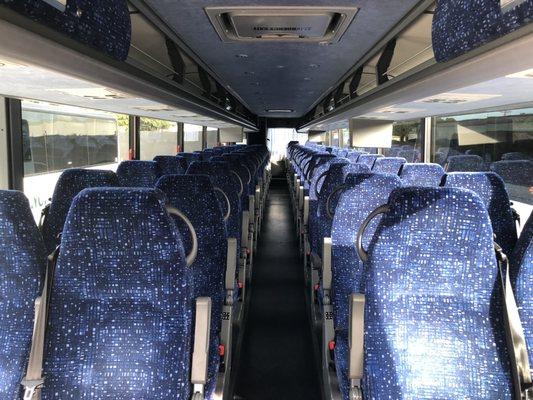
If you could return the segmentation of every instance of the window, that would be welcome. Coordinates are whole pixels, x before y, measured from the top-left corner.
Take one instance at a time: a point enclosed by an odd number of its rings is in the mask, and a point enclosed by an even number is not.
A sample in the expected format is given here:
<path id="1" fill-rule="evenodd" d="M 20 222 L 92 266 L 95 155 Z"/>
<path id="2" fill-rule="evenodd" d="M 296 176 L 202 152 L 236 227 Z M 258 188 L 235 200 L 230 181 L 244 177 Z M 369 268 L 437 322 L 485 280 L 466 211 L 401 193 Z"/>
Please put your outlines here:
<path id="1" fill-rule="evenodd" d="M 390 149 L 384 149 L 384 155 L 391 157 L 403 157 L 409 162 L 422 162 L 423 133 L 423 120 L 416 120 L 412 121 L 407 121 L 397 122 L 393 124 L 392 144 Z"/>
<path id="2" fill-rule="evenodd" d="M 201 126 L 188 124 L 184 124 L 184 151 L 187 152 L 202 151 L 202 137 L 203 127 Z"/>
<path id="3" fill-rule="evenodd" d="M 528 163 L 502 163 L 502 161 L 533 160 L 533 108 L 520 109 L 435 118 L 433 122 L 433 136 L 431 160 L 440 164 L 452 171 L 485 171 L 492 170 L 500 174 L 505 182 L 511 199 L 526 204 L 533 205 L 533 174 L 527 167 Z M 457 164 L 458 158 L 449 159 L 457 155 L 471 155 L 468 163 Z"/>
<path id="4" fill-rule="evenodd" d="M 345 148 L 349 148 L 350 146 L 350 132 L 348 128 L 343 128 L 345 129 L 341 129 L 342 143 L 342 147 Z"/>
<path id="5" fill-rule="evenodd" d="M 206 147 L 208 148 L 212 148 L 217 146 L 218 144 L 218 129 L 216 128 L 207 127 L 206 130 Z"/>
<path id="6" fill-rule="evenodd" d="M 58 178 L 64 169 L 80 167 L 85 168 L 90 167 L 115 170 L 119 162 L 127 158 L 129 141 L 128 136 L 129 121 L 127 116 L 68 106 L 32 101 L 22 101 L 22 124 L 24 171 L 24 192 L 29 199 L 33 214 L 38 219 L 42 208 L 52 195 Z"/>
<path id="7" fill-rule="evenodd" d="M 142 117 L 140 120 L 140 158 L 143 160 L 152 160 L 155 156 L 162 155 L 175 155 L 177 151 L 177 132 L 178 130 L 176 122 Z"/>

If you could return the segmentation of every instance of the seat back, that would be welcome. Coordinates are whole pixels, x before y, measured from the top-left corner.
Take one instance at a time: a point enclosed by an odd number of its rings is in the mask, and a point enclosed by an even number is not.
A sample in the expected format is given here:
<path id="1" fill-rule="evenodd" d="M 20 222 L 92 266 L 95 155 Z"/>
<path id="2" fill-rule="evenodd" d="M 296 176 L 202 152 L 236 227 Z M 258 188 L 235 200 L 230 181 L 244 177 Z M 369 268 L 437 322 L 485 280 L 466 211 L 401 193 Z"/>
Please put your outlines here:
<path id="1" fill-rule="evenodd" d="M 415 163 L 407 163 L 402 166 L 400 173 L 400 177 L 404 186 L 418 186 L 435 187 L 440 186 L 443 177 L 445 173 L 441 165 L 437 164 Z"/>
<path id="2" fill-rule="evenodd" d="M 193 284 L 191 270 L 187 267 L 181 236 L 173 220 L 167 212 L 161 192 L 143 188 L 96 188 L 86 189 L 76 196 L 67 217 L 51 295 L 49 329 L 47 336 L 44 372 L 46 380 L 42 393 L 43 400 L 60 399 L 163 398 L 190 398 L 190 370 L 192 331 Z"/>
<path id="3" fill-rule="evenodd" d="M 348 315 L 349 305 L 348 298 L 351 293 L 364 293 L 363 270 L 363 263 L 358 254 L 355 246 L 357 233 L 363 221 L 375 208 L 386 203 L 391 192 L 395 189 L 401 187 L 401 182 L 398 176 L 391 174 L 368 173 L 360 175 L 359 179 L 350 179 L 354 183 L 347 182 L 348 187 L 341 194 L 337 204 L 331 230 L 332 246 L 332 294 L 335 330 L 348 330 Z M 365 241 L 366 247 L 379 220 L 377 217 L 366 230 Z"/>
<path id="4" fill-rule="evenodd" d="M 371 169 L 372 169 L 377 158 L 379 158 L 383 157 L 382 155 L 374 154 L 361 154 L 356 162 L 366 165 Z"/>
<path id="5" fill-rule="evenodd" d="M 413 163 L 417 163 L 421 161 L 421 155 L 419 150 L 418 149 L 414 149 L 410 148 L 412 149 L 404 149 L 399 152 L 397 156 L 403 158 L 407 160 L 407 162 Z"/>
<path id="6" fill-rule="evenodd" d="M 486 166 L 484 160 L 480 156 L 476 155 L 455 155 L 447 157 L 447 159 L 445 168 L 446 172 L 478 172 L 486 170 Z"/>
<path id="7" fill-rule="evenodd" d="M 376 159 L 374 164 L 371 170 L 378 173 L 383 173 L 399 175 L 398 174 L 402 166 L 402 165 L 406 163 L 406 159 L 401 157 L 383 157 Z"/>
<path id="8" fill-rule="evenodd" d="M 447 187 L 454 187 L 468 189 L 474 191 L 483 201 L 487 209 L 492 222 L 492 226 L 496 241 L 507 255 L 510 255 L 517 241 L 517 230 L 508 195 L 503 182 L 499 176 L 491 172 L 479 172 L 477 173 L 450 173 L 445 176 L 443 185 Z"/>
<path id="9" fill-rule="evenodd" d="M 523 229 L 519 239 L 510 259 L 510 271 L 511 279 L 514 285 L 516 300 L 526 340 L 528 350 L 530 367 L 533 363 L 533 214 L 531 214 Z"/>
<path id="10" fill-rule="evenodd" d="M 497 283 L 499 278 L 489 217 L 482 200 L 472 191 L 454 188 L 411 188 L 396 189 L 391 195 L 388 203 L 390 211 L 383 216 L 368 247 L 368 260 L 365 264 L 366 275 L 364 392 L 367 399 L 511 399 L 512 389 L 502 316 L 501 291 Z"/>
<path id="11" fill-rule="evenodd" d="M 155 185 L 161 174 L 158 164 L 154 161 L 127 160 L 129 161 L 122 161 L 117 168 L 117 175 L 121 186 L 126 187 L 138 187 L 153 188 Z"/>
<path id="12" fill-rule="evenodd" d="M 62 232 L 68 211 L 75 196 L 85 188 L 98 187 L 118 187 L 120 184 L 116 174 L 112 171 L 85 169 L 69 169 L 62 172 L 58 180 L 51 200 L 49 212 L 42 225 L 42 234 L 48 253 L 52 253 L 60 241 L 58 235 Z"/>
<path id="13" fill-rule="evenodd" d="M 29 202 L 22 192 L 15 191 L 0 191 L 0 344 L 0 399 L 19 399 L 20 383 L 24 376 L 30 349 L 32 337 L 34 314 L 34 301 L 40 293 L 40 284 L 44 274 L 46 259 L 46 252 L 45 247 L 31 212 Z"/>
<path id="14" fill-rule="evenodd" d="M 532 160 L 532 158 L 530 155 L 520 152 L 510 152 L 502 155 L 501 160 L 511 161 L 512 160 Z"/>
<path id="15" fill-rule="evenodd" d="M 186 169 L 183 166 L 183 162 L 178 157 L 174 156 L 157 156 L 153 159 L 158 165 L 159 171 L 161 175 L 184 174 Z"/>
<path id="16" fill-rule="evenodd" d="M 216 385 L 216 376 L 219 369 L 220 358 L 218 352 L 219 338 L 222 322 L 222 312 L 224 297 L 224 289 L 225 269 L 227 253 L 227 235 L 219 200 L 209 177 L 204 175 L 165 175 L 158 180 L 156 187 L 166 195 L 168 203 L 181 211 L 191 222 L 196 232 L 198 243 L 198 250 L 196 259 L 190 267 L 192 271 L 194 283 L 194 297 L 210 297 L 212 302 L 211 314 L 210 359 L 206 392 L 212 394 Z M 179 228 L 186 252 L 188 254 L 192 246 L 189 229 L 181 219 L 176 219 L 176 224 Z"/>

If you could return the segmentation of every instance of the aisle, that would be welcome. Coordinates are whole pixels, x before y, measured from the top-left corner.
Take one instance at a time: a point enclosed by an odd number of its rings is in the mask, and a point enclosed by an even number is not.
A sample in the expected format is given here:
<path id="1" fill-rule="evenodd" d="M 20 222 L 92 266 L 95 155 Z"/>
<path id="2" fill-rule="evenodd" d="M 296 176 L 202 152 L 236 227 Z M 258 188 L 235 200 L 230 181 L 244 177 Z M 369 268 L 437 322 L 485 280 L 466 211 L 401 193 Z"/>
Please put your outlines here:
<path id="1" fill-rule="evenodd" d="M 253 289 L 250 304 L 250 308 L 245 328 L 243 344 L 237 373 L 235 395 L 236 399 L 242 398 L 246 400 L 291 400 L 304 399 L 309 400 L 320 399 L 319 375 L 314 359 L 311 332 L 307 316 L 304 286 L 303 268 L 298 257 L 297 242 L 295 238 L 288 191 L 285 181 L 273 181 L 271 188 L 257 254 L 254 261 Z"/>

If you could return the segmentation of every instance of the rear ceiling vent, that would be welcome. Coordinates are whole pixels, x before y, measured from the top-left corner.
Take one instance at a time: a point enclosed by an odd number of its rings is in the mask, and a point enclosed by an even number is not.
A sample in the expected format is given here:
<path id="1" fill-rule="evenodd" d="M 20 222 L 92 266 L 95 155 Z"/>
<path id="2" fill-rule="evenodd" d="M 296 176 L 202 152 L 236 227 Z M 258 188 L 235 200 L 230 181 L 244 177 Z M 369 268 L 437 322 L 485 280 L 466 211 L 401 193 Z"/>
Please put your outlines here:
<path id="1" fill-rule="evenodd" d="M 356 7 L 329 7 L 209 7 L 205 9 L 216 31 L 224 42 L 245 41 L 289 41 L 312 42 L 335 42 L 339 40 L 354 18 L 358 10 Z"/>

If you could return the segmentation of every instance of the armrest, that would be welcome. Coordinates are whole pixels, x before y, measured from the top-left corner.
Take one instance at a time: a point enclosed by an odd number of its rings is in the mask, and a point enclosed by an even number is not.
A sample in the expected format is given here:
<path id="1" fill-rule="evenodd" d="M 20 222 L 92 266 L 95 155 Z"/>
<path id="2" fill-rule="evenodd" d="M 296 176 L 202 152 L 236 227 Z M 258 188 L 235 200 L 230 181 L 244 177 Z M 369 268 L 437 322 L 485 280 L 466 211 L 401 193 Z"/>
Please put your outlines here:
<path id="1" fill-rule="evenodd" d="M 226 266 L 225 287 L 226 291 L 235 289 L 235 280 L 237 264 L 237 238 L 227 238 L 227 261 Z"/>
<path id="2" fill-rule="evenodd" d="M 196 385 L 203 385 L 207 384 L 208 374 L 209 348 L 210 338 L 211 308 L 211 299 L 208 297 L 200 297 L 196 299 L 195 323 L 194 340 L 194 345 L 191 370 L 191 381 L 197 391 Z"/>
<path id="3" fill-rule="evenodd" d="M 303 207 L 304 188 L 304 187 L 305 186 L 301 185 L 298 188 L 298 208 L 301 210 Z"/>
<path id="4" fill-rule="evenodd" d="M 303 215 L 304 225 L 308 226 L 309 210 L 309 203 L 310 199 L 309 196 L 305 196 L 303 202 Z"/>
<path id="5" fill-rule="evenodd" d="M 359 383 L 363 376 L 364 344 L 364 318 L 365 296 L 364 294 L 352 294 L 349 299 L 350 306 L 349 338 L 349 369 L 348 374 L 350 379 L 353 380 L 360 381 L 354 383 Z"/>
<path id="6" fill-rule="evenodd" d="M 249 230 L 250 216 L 250 212 L 248 211 L 243 211 L 242 216 L 242 230 L 241 241 L 242 247 L 247 247 L 246 245 L 248 241 Z"/>
<path id="7" fill-rule="evenodd" d="M 332 239 L 327 237 L 324 240 L 323 244 L 322 267 L 322 282 L 324 291 L 331 290 L 332 274 L 331 258 L 332 250 Z"/>
<path id="8" fill-rule="evenodd" d="M 253 195 L 249 195 L 249 205 L 250 219 L 251 223 L 254 223 L 254 218 L 253 218 L 255 211 L 255 196 Z"/>

